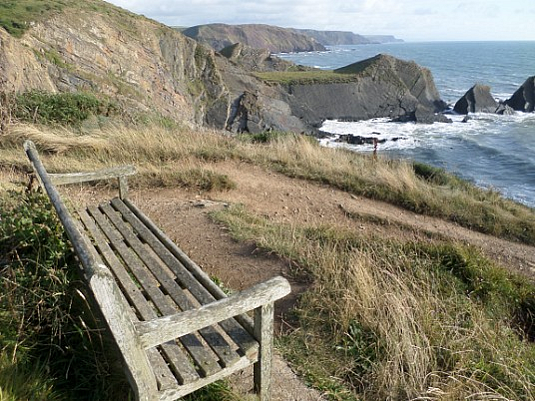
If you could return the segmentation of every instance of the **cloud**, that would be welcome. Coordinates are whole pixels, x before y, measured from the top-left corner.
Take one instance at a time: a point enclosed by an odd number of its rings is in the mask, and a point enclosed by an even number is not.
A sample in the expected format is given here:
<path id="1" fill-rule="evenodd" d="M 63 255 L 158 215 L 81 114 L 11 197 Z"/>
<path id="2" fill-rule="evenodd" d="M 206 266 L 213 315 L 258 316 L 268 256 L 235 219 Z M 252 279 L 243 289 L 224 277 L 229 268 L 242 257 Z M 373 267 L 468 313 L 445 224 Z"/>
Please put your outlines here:
<path id="1" fill-rule="evenodd" d="M 455 0 L 448 2 L 444 0 L 308 0 L 293 1 L 287 0 L 192 0 L 185 1 L 171 0 L 107 0 L 133 12 L 145 15 L 172 26 L 188 26 L 218 22 L 231 24 L 262 23 L 286 27 L 307 28 L 326 30 L 342 30 L 365 34 L 392 34 L 408 40 L 492 40 L 500 39 L 509 40 L 516 38 L 535 40 L 535 24 L 522 24 L 522 30 L 518 30 L 518 14 L 514 11 L 521 10 L 522 15 L 534 14 L 533 0 L 508 0 L 506 7 L 502 0 Z"/>

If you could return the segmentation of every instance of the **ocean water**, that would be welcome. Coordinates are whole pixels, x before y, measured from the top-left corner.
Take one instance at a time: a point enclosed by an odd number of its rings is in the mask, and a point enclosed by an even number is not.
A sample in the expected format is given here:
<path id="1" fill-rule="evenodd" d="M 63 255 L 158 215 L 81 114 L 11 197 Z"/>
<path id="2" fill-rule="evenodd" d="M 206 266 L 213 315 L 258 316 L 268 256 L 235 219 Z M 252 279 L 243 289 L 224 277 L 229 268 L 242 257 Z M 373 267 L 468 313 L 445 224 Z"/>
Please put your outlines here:
<path id="1" fill-rule="evenodd" d="M 481 186 L 498 190 L 505 196 L 535 208 L 535 113 L 520 113 L 510 116 L 503 116 L 480 113 L 470 115 L 471 119 L 466 123 L 461 122 L 464 116 L 452 115 L 453 124 L 436 123 L 431 125 L 407 123 L 393 123 L 383 119 L 354 122 L 325 121 L 321 130 L 334 134 L 332 138 L 322 139 L 324 146 L 344 146 L 359 152 L 373 152 L 372 145 L 349 145 L 335 142 L 337 135 L 350 134 L 388 140 L 378 145 L 378 152 L 392 158 L 406 158 L 427 163 L 450 171 Z M 351 46 L 334 46 L 323 52 L 284 54 L 278 56 L 301 64 L 326 69 L 335 69 L 383 53 L 389 54 L 405 60 L 413 60 L 420 65 L 430 69 L 442 99 L 452 105 L 471 87 L 478 82 L 490 86 L 495 99 L 507 100 L 528 77 L 535 75 L 535 42 L 448 42 L 404 43 Z"/>

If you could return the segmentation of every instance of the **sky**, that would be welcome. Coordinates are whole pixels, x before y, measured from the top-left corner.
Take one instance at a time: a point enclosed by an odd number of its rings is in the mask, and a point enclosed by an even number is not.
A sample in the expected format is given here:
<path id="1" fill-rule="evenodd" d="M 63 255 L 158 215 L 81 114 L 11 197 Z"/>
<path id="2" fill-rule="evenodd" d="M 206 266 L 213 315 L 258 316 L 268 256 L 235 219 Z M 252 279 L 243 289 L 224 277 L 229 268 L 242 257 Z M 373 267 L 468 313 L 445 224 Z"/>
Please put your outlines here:
<path id="1" fill-rule="evenodd" d="M 170 26 L 181 26 L 186 27 L 210 23 L 242 24 L 259 23 L 284 27 L 350 31 L 355 33 L 367 35 L 376 34 L 394 35 L 398 38 L 408 41 L 470 41 L 493 40 L 535 40 L 535 0 L 529 0 L 328 0 L 186 0 L 106 0 L 109 2 L 138 14 L 142 14 Z"/>

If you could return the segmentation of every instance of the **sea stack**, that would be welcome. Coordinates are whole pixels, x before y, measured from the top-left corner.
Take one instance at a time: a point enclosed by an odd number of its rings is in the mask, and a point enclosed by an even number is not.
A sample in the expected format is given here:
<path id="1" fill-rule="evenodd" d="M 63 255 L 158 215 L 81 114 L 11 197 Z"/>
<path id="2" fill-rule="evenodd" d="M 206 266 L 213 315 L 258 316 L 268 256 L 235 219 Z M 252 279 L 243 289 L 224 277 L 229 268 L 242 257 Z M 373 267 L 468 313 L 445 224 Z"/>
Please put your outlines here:
<path id="1" fill-rule="evenodd" d="M 504 103 L 517 111 L 529 112 L 533 112 L 535 108 L 535 76 L 530 76 L 524 83 L 513 95 L 512 97 Z"/>
<path id="2" fill-rule="evenodd" d="M 490 92 L 490 87 L 486 85 L 476 84 L 465 93 L 456 103 L 454 107 L 454 111 L 460 114 L 476 113 L 480 112 L 487 113 L 493 113 L 498 109 L 498 104 Z"/>

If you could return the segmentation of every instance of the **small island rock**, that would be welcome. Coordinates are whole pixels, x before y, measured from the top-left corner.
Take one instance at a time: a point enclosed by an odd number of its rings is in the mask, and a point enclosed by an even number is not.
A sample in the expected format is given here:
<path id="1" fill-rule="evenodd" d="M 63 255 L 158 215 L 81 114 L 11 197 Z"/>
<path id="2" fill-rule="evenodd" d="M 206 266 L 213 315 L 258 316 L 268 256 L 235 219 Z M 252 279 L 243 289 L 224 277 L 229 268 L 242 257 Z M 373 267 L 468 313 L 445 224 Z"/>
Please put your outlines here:
<path id="1" fill-rule="evenodd" d="M 460 114 L 476 113 L 480 112 L 489 113 L 495 113 L 498 107 L 498 104 L 490 92 L 490 87 L 486 85 L 476 84 L 465 93 L 456 103 L 454 107 L 454 111 Z"/>

